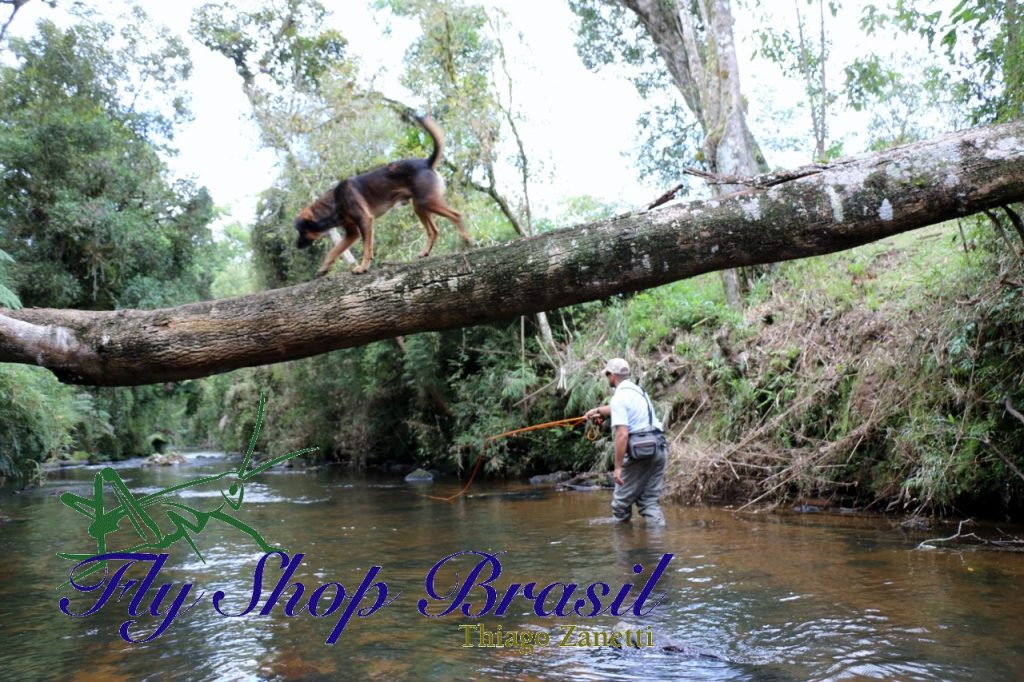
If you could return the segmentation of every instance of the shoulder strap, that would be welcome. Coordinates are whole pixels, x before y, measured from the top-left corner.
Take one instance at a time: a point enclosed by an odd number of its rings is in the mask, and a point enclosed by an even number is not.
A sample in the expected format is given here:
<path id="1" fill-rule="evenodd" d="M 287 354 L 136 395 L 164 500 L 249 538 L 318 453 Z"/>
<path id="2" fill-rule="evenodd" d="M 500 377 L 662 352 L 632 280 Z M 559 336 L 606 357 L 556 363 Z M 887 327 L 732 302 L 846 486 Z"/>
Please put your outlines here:
<path id="1" fill-rule="evenodd" d="M 631 386 L 624 386 L 620 387 L 629 390 L 633 390 L 640 393 L 644 398 L 647 405 L 648 413 L 648 430 L 653 429 L 653 412 L 651 402 L 645 391 L 640 387 L 635 384 Z"/>

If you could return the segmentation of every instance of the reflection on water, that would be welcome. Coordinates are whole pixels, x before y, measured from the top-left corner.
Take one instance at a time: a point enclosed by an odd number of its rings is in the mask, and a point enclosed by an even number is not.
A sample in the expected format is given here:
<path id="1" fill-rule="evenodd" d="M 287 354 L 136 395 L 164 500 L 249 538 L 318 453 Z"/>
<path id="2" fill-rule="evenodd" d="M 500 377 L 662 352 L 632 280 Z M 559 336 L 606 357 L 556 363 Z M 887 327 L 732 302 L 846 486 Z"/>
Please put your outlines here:
<path id="1" fill-rule="evenodd" d="M 893 679 L 906 680 L 1016 680 L 1024 678 L 1024 644 L 1019 623 L 1024 601 L 1019 585 L 1024 557 L 1006 553 L 913 550 L 926 535 L 901 530 L 882 517 L 739 515 L 716 509 L 667 508 L 665 530 L 593 522 L 608 516 L 609 493 L 554 492 L 521 485 L 474 485 L 473 494 L 450 504 L 424 498 L 423 492 L 450 494 L 458 485 L 409 486 L 397 481 L 354 478 L 335 472 L 268 472 L 246 485 L 245 504 L 235 515 L 275 544 L 305 555 L 294 576 L 309 592 L 327 582 L 340 582 L 351 595 L 374 565 L 396 601 L 366 618 L 354 617 L 333 646 L 325 644 L 347 603 L 327 617 L 284 614 L 288 592 L 269 616 L 222 617 L 211 605 L 212 594 L 224 590 L 223 611 L 238 614 L 251 597 L 254 568 L 262 555 L 247 535 L 214 521 L 194 540 L 203 560 L 182 543 L 175 545 L 159 582 L 192 583 L 204 598 L 151 643 L 130 645 L 117 635 L 133 593 L 87 618 L 71 618 L 58 611 L 59 597 L 70 595 L 75 613 L 92 605 L 96 596 L 55 591 L 71 566 L 54 552 L 88 550 L 87 520 L 59 504 L 59 491 L 90 495 L 95 467 L 56 473 L 41 491 L 0 496 L 0 573 L 0 669 L 5 679 L 155 679 L 169 673 L 180 679 L 256 679 L 311 680 L 345 677 L 393 679 L 487 678 L 668 679 L 723 680 Z M 675 555 L 655 591 L 664 601 L 647 616 L 539 618 L 531 603 L 517 598 L 504 617 L 422 617 L 417 608 L 430 566 L 449 554 L 469 550 L 501 553 L 502 575 L 492 583 L 501 595 L 512 583 L 607 583 L 614 589 L 636 582 L 627 606 L 664 553 Z M 198 459 L 190 466 L 154 469 L 123 466 L 119 472 L 133 492 L 153 492 L 195 476 L 222 470 L 222 463 Z M 616 631 L 651 628 L 654 647 L 558 647 L 567 625 Z M 550 635 L 551 643 L 525 655 L 515 648 L 466 647 L 466 624 Z M 191 505 L 213 505 L 215 492 L 189 491 Z M 439 591 L 451 589 L 456 575 L 448 566 L 438 576 Z M 280 573 L 268 569 L 263 601 Z M 465 559 L 456 567 L 465 581 L 474 563 Z M 155 626 L 148 620 L 131 631 L 149 633 Z M 482 605 L 483 591 L 476 591 L 474 610 Z M 334 592 L 326 591 L 320 606 L 329 605 Z"/>

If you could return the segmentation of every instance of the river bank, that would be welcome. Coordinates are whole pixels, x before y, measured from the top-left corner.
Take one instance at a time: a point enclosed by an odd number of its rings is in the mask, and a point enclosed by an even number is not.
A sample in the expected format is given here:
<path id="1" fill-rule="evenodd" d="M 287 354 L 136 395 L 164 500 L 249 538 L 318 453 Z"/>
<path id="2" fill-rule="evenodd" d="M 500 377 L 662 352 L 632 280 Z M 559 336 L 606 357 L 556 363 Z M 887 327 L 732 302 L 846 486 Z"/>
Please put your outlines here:
<path id="1" fill-rule="evenodd" d="M 1024 453 L 1024 424 L 1013 414 L 1012 399 L 1024 370 L 1024 283 L 1012 274 L 1020 265 L 963 240 L 955 225 L 945 225 L 865 246 L 844 254 L 788 264 L 768 279 L 741 318 L 687 327 L 653 345 L 649 376 L 674 419 L 668 496 L 684 502 L 742 505 L 790 505 L 808 497 L 827 501 L 829 505 L 881 510 L 911 515 L 1021 517 L 1023 486 L 1019 459 Z"/>

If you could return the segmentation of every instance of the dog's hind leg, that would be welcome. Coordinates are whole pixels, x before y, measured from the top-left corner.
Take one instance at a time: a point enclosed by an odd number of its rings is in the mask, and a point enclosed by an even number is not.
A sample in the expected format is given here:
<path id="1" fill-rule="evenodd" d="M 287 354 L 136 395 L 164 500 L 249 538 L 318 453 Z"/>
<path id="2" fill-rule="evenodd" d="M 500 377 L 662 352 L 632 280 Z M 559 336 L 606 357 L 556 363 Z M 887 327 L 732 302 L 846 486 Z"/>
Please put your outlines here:
<path id="1" fill-rule="evenodd" d="M 446 218 L 454 224 L 460 233 L 462 239 L 466 246 L 472 246 L 473 243 L 464 226 L 461 218 L 461 214 L 447 206 L 443 201 L 433 200 L 423 206 L 424 209 L 431 212 L 442 216 Z"/>
<path id="2" fill-rule="evenodd" d="M 426 232 L 427 240 L 425 248 L 417 256 L 421 258 L 428 256 L 431 251 L 438 236 L 439 232 L 428 209 L 420 206 L 414 206 L 414 211 L 423 225 Z"/>

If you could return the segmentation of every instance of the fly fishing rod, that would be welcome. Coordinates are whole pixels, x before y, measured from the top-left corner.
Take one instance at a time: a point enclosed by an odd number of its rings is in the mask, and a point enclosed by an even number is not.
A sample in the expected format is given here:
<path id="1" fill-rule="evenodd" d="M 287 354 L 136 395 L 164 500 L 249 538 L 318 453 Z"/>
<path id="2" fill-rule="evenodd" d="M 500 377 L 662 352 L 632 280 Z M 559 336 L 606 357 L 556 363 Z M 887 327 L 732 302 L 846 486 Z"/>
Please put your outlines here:
<path id="1" fill-rule="evenodd" d="M 460 491 L 448 497 L 426 496 L 431 499 L 450 502 L 465 494 L 473 483 L 483 462 L 489 445 L 495 441 L 518 434 L 533 431 L 556 427 L 566 427 L 573 428 L 581 423 L 586 422 L 587 426 L 583 436 L 593 443 L 600 437 L 599 420 L 588 420 L 584 417 L 580 416 L 519 428 L 490 436 L 484 439 L 481 452 L 474 465 L 468 481 Z"/>

